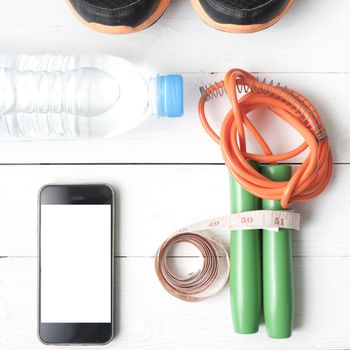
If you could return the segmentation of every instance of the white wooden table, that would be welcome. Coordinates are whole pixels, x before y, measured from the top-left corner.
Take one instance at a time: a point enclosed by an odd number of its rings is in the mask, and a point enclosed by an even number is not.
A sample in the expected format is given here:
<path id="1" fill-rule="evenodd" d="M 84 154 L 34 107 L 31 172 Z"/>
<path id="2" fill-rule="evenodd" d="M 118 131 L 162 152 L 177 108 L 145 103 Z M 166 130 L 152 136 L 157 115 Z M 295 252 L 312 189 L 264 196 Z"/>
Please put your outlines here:
<path id="1" fill-rule="evenodd" d="M 116 140 L 52 142 L 0 143 L 0 349 L 43 349 L 36 336 L 36 255 L 36 203 L 38 190 L 43 184 L 55 182 L 108 182 L 117 189 L 120 206 L 116 258 L 116 281 L 118 334 L 108 348 L 123 349 L 270 349 L 350 349 L 350 230 L 345 222 L 349 217 L 350 139 L 349 84 L 350 64 L 350 0 L 298 0 L 288 15 L 271 29 L 252 35 L 235 35 L 218 32 L 202 23 L 192 9 L 188 0 L 175 0 L 162 18 L 152 27 L 140 33 L 124 36 L 107 36 L 90 31 L 75 20 L 63 0 L 2 0 L 0 6 L 0 52 L 23 53 L 54 53 L 105 52 L 121 56 L 154 71 L 184 73 L 186 88 L 186 115 L 180 120 L 149 120 L 140 127 Z M 217 146 L 203 131 L 196 113 L 199 84 L 220 78 L 223 72 L 232 67 L 241 67 L 299 90 L 315 102 L 329 131 L 336 164 L 334 178 L 326 192 L 314 201 L 296 206 L 303 218 L 301 231 L 293 235 L 295 274 L 295 329 L 292 338 L 285 340 L 268 340 L 263 324 L 256 335 L 245 336 L 234 334 L 231 325 L 228 286 L 218 295 L 202 303 L 191 304 L 178 301 L 163 290 L 154 274 L 154 253 L 161 242 L 174 230 L 184 225 L 227 213 L 229 209 L 227 172 Z M 299 141 L 295 135 L 286 136 L 283 126 L 262 123 L 263 128 L 275 151 L 286 150 Z M 228 248 L 230 233 L 222 231 L 217 233 Z M 225 109 L 212 105 L 211 110 L 221 115 Z M 214 77 L 203 72 L 219 72 Z"/>

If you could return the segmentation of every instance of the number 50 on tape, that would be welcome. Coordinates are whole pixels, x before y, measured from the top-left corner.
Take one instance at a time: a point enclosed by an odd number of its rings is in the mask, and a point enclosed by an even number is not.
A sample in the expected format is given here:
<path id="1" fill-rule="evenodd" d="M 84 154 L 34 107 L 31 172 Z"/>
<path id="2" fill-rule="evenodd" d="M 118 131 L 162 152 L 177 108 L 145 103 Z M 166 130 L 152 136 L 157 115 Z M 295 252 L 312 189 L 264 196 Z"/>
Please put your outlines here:
<path id="1" fill-rule="evenodd" d="M 299 230 L 300 228 L 300 214 L 290 211 L 257 210 L 255 211 L 249 211 L 218 217 L 213 219 L 200 222 L 183 228 L 177 231 L 177 233 L 203 231 L 212 228 L 226 228 L 232 230 L 266 229 L 267 230 L 277 231 L 281 228 Z"/>

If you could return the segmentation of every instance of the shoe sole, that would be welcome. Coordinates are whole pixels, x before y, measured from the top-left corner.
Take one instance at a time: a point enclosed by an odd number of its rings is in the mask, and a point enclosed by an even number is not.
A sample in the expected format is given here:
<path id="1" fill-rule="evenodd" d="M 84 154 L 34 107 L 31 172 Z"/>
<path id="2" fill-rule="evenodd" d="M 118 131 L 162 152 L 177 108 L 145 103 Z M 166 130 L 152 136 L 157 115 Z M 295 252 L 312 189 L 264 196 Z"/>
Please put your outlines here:
<path id="1" fill-rule="evenodd" d="M 145 29 L 155 23 L 162 15 L 170 3 L 171 0 L 161 0 L 157 7 L 150 17 L 149 17 L 141 24 L 134 27 L 130 26 L 113 26 L 105 25 L 94 22 L 87 22 L 75 9 L 72 5 L 69 0 L 65 0 L 76 18 L 86 26 L 95 31 L 104 33 L 109 34 L 126 34 L 136 32 Z"/>
<path id="2" fill-rule="evenodd" d="M 295 0 L 289 0 L 289 1 L 281 13 L 277 16 L 268 22 L 259 24 L 243 25 L 229 24 L 225 24 L 214 21 L 205 11 L 199 1 L 200 0 L 191 0 L 192 5 L 200 17 L 205 23 L 214 28 L 222 31 L 236 33 L 252 33 L 260 31 L 265 29 L 273 25 L 281 19 L 289 10 L 293 4 Z"/>

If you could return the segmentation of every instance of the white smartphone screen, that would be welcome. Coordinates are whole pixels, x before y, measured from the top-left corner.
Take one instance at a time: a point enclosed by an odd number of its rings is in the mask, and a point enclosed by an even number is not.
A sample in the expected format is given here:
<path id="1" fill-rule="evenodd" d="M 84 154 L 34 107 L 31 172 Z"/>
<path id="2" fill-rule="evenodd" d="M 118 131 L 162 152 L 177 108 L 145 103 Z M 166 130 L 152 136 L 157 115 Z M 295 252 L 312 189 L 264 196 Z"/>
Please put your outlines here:
<path id="1" fill-rule="evenodd" d="M 111 222 L 111 205 L 100 204 L 96 205 L 90 204 L 77 205 L 55 204 L 41 204 L 41 240 L 40 244 L 41 254 L 41 301 L 40 310 L 42 323 L 111 323 L 111 251 L 112 247 Z"/>

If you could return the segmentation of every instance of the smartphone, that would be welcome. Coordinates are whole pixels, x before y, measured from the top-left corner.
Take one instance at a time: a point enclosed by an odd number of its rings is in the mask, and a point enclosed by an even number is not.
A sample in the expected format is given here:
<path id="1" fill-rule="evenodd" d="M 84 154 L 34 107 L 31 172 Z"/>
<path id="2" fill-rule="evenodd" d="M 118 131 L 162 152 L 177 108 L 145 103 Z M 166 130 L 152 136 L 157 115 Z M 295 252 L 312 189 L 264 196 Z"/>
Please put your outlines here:
<path id="1" fill-rule="evenodd" d="M 46 185 L 39 191 L 38 240 L 38 337 L 44 344 L 105 344 L 113 339 L 113 269 L 114 261 L 113 257 L 114 225 L 114 192 L 110 186 L 103 184 L 90 184 L 86 185 Z"/>

